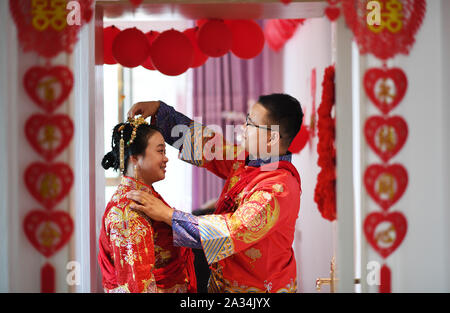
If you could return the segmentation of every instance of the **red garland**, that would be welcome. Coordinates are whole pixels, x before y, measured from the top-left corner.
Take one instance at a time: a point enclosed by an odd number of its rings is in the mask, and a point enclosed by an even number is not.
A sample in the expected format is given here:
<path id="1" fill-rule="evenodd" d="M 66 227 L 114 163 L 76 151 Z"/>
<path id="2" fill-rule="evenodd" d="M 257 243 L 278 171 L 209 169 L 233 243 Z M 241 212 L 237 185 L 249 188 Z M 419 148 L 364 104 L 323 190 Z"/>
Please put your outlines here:
<path id="1" fill-rule="evenodd" d="M 332 221 L 336 219 L 336 151 L 334 142 L 335 138 L 335 120 L 331 115 L 332 109 L 335 102 L 335 85 L 334 81 L 335 75 L 335 71 L 334 66 L 329 66 L 325 71 L 323 83 L 322 101 L 318 109 L 318 143 L 317 147 L 318 157 L 318 164 L 321 170 L 317 178 L 317 186 L 316 184 L 314 199 L 322 216 L 326 219 Z"/>

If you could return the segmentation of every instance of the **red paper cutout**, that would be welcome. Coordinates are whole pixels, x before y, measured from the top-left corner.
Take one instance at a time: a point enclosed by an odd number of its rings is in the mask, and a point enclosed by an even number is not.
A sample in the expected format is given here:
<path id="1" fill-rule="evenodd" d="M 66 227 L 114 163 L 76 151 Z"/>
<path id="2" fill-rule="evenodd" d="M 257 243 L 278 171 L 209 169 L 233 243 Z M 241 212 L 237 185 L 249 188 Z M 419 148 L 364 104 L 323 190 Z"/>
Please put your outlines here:
<path id="1" fill-rule="evenodd" d="M 64 163 L 52 163 L 50 164 L 38 162 L 33 162 L 26 170 L 24 176 L 26 186 L 33 197 L 47 209 L 51 209 L 65 197 L 69 193 L 73 183 L 73 173 L 70 167 Z"/>
<path id="2" fill-rule="evenodd" d="M 367 192 L 371 197 L 382 209 L 386 211 L 401 198 L 405 191 L 408 184 L 408 174 L 405 168 L 401 164 L 385 165 L 376 164 L 368 166 L 364 174 L 364 182 Z"/>
<path id="3" fill-rule="evenodd" d="M 33 114 L 27 121 L 25 125 L 25 134 L 30 144 L 34 149 L 38 153 L 48 161 L 51 161 L 65 149 L 69 144 L 73 136 L 74 130 L 73 122 L 68 115 L 64 114 L 51 115 L 51 116 L 40 114 Z"/>
<path id="4" fill-rule="evenodd" d="M 43 255 L 47 257 L 51 256 L 63 247 L 69 240 L 73 231 L 73 222 L 71 216 L 67 213 L 63 211 L 53 211 L 33 210 L 28 213 L 24 220 L 23 226 L 25 234 L 32 245 Z"/>
<path id="5" fill-rule="evenodd" d="M 68 25 L 67 20 L 72 21 L 71 17 L 76 15 L 74 11 L 69 11 L 66 7 L 68 1 L 54 0 L 42 0 L 38 1 L 22 0 L 9 0 L 10 10 L 18 30 L 18 37 L 24 51 L 35 51 L 40 55 L 47 58 L 52 58 L 63 52 L 72 53 L 74 47 L 78 39 L 78 32 L 83 25 L 89 22 L 93 14 L 93 10 L 92 5 L 95 0 L 76 0 L 80 6 L 80 25 Z M 69 12 L 72 15 L 68 16 Z"/>
<path id="6" fill-rule="evenodd" d="M 73 86 L 73 76 L 71 71 L 67 66 L 60 66 L 46 67 L 34 66 L 27 71 L 24 76 L 23 82 L 26 92 L 35 103 L 49 113 L 51 113 L 57 108 L 68 98 Z"/>
<path id="7" fill-rule="evenodd" d="M 389 117 L 377 116 L 372 116 L 366 120 L 364 131 L 366 140 L 375 153 L 385 162 L 387 162 L 401 150 L 405 143 L 408 136 L 408 125 L 402 117 L 398 116 Z"/>
<path id="8" fill-rule="evenodd" d="M 55 293 L 55 270 L 53 266 L 49 263 L 46 263 L 41 269 L 41 293 Z"/>
<path id="9" fill-rule="evenodd" d="M 380 59 L 386 60 L 393 57 L 398 54 L 409 54 L 410 50 L 415 42 L 415 36 L 423 21 L 426 10 L 426 0 L 378 0 L 381 5 L 381 25 L 368 26 L 367 15 L 371 12 L 366 9 L 367 1 L 342 0 L 343 10 L 347 24 L 353 32 L 361 54 L 371 53 Z"/>
<path id="10" fill-rule="evenodd" d="M 385 114 L 387 114 L 400 103 L 405 96 L 408 84 L 407 77 L 402 69 L 398 68 L 385 69 L 381 68 L 372 68 L 367 70 L 364 76 L 364 87 L 367 95 L 376 106 Z"/>
<path id="11" fill-rule="evenodd" d="M 383 258 L 387 258 L 390 254 L 396 250 L 402 242 L 407 232 L 407 221 L 403 214 L 399 212 L 385 213 L 374 212 L 366 216 L 364 223 L 364 232 L 367 239 L 376 252 L 380 254 Z"/>

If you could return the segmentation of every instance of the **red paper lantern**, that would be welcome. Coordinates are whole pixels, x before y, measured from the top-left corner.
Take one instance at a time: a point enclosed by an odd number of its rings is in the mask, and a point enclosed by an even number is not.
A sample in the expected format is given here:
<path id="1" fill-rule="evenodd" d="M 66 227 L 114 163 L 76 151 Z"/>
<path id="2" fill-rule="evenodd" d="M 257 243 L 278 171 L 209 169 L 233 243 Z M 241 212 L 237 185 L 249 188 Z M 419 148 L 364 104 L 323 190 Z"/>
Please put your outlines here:
<path id="1" fill-rule="evenodd" d="M 117 64 L 117 62 L 114 58 L 112 52 L 112 45 L 115 38 L 120 32 L 120 29 L 119 29 L 113 25 L 108 27 L 104 28 L 103 33 L 103 42 L 104 60 L 104 64 Z"/>
<path id="2" fill-rule="evenodd" d="M 150 46 L 150 48 L 153 43 L 153 42 L 157 37 L 160 33 L 161 32 L 155 31 L 151 31 L 145 34 L 148 40 Z M 145 68 L 151 70 L 155 70 L 155 68 L 152 63 L 150 55 L 149 55 L 147 59 L 145 60 L 143 64 L 140 64 Z"/>
<path id="3" fill-rule="evenodd" d="M 306 145 L 309 140 L 309 131 L 308 126 L 303 124 L 299 132 L 294 139 L 291 144 L 288 150 L 292 153 L 299 153 Z"/>
<path id="4" fill-rule="evenodd" d="M 142 3 L 143 0 L 128 0 L 130 1 L 132 5 L 137 7 L 138 6 Z"/>
<path id="5" fill-rule="evenodd" d="M 230 20 L 225 22 L 230 29 L 232 34 L 232 44 L 231 51 L 238 57 L 244 59 L 250 59 L 255 57 L 260 54 L 264 47 L 265 40 L 263 31 L 259 25 L 255 21 L 251 20 Z"/>
<path id="6" fill-rule="evenodd" d="M 220 57 L 224 55 L 229 52 L 232 46 L 232 35 L 230 30 L 226 24 L 221 20 L 210 20 L 202 25 L 197 33 L 197 39 L 198 45 L 201 51 L 205 54 L 212 57 Z"/>
<path id="7" fill-rule="evenodd" d="M 202 65 L 207 61 L 208 57 L 208 56 L 201 51 L 198 46 L 197 41 L 197 33 L 199 28 L 197 27 L 193 27 L 195 28 L 190 28 L 185 30 L 183 33 L 190 39 L 192 44 L 194 48 L 194 58 L 193 62 L 190 67 L 193 68 L 198 67 Z"/>
<path id="8" fill-rule="evenodd" d="M 194 57 L 194 48 L 189 38 L 183 33 L 173 29 L 162 32 L 156 39 L 155 39 L 151 47 L 150 55 L 154 66 L 157 70 L 166 75 L 173 76 L 179 75 L 185 72 L 192 64 Z"/>
<path id="9" fill-rule="evenodd" d="M 112 53 L 117 62 L 126 67 L 135 67 L 141 65 L 147 58 L 149 56 L 150 48 L 147 38 L 143 32 L 134 27 L 121 31 L 115 38 L 113 42 L 112 49 Z"/>

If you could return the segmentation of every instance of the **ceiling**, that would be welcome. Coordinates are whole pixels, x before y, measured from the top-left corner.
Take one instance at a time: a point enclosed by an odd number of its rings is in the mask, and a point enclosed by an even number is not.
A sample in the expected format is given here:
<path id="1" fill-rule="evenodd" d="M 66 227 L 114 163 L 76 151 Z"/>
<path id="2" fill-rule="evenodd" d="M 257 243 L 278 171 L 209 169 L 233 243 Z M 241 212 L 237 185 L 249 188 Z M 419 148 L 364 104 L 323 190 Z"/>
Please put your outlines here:
<path id="1" fill-rule="evenodd" d="M 243 0 L 237 1 L 231 0 L 227 1 L 213 0 L 144 0 L 140 6 L 135 8 L 130 4 L 128 0 L 96 0 L 97 9 L 102 7 L 105 19 L 111 21 L 117 20 L 136 21 L 178 20 L 187 19 L 220 18 L 225 19 L 266 19 L 281 18 L 285 19 L 296 18 L 307 18 L 320 17 L 324 16 L 324 10 L 327 5 L 327 1 L 317 0 L 293 0 L 288 6 L 277 0 Z"/>

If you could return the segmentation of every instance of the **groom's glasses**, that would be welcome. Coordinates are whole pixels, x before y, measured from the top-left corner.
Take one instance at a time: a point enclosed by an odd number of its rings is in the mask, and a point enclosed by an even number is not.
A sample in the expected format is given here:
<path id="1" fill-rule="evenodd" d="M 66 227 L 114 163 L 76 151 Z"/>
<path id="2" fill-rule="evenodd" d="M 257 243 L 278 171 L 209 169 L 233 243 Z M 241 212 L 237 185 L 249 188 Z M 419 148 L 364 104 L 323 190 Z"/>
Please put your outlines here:
<path id="1" fill-rule="evenodd" d="M 269 127 L 266 127 L 258 125 L 257 125 L 250 119 L 249 114 L 247 114 L 246 119 L 246 126 L 251 126 L 262 129 L 271 130 L 273 130 Z M 280 138 L 282 138 L 281 133 L 280 134 Z"/>

